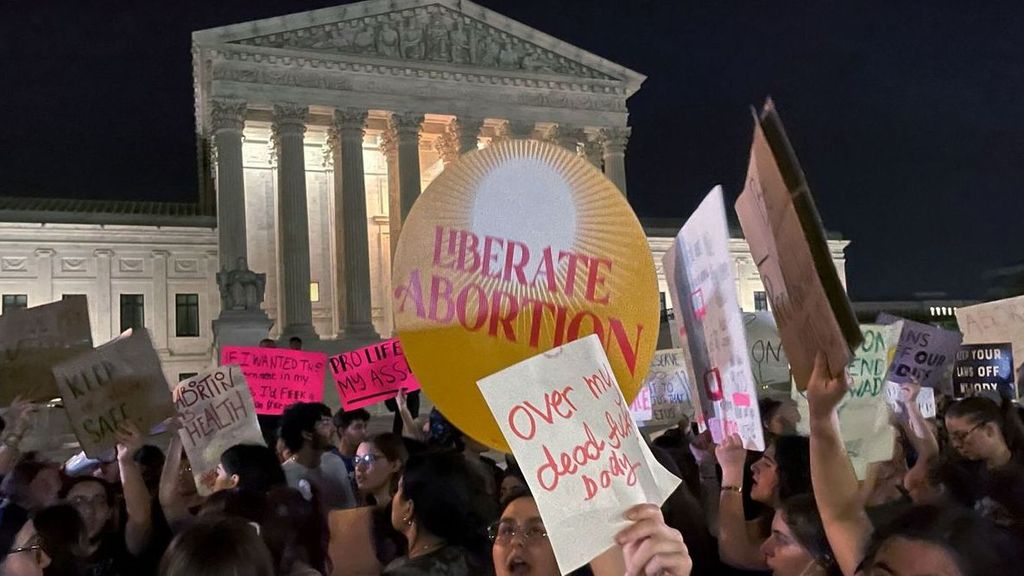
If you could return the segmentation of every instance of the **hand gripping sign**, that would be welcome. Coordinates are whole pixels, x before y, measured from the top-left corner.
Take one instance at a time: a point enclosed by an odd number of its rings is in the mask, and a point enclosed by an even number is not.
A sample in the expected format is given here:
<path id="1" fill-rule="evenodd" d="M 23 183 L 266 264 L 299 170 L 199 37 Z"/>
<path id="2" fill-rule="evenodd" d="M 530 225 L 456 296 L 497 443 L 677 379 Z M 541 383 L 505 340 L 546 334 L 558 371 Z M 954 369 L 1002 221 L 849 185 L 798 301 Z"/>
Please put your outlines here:
<path id="1" fill-rule="evenodd" d="M 539 353 L 594 333 L 598 335 L 627 401 L 636 396 L 651 362 L 658 334 L 660 307 L 655 269 L 645 235 L 623 195 L 598 169 L 561 147 L 533 140 L 512 140 L 471 152 L 444 170 L 417 201 L 402 229 L 393 267 L 393 304 L 398 334 L 411 367 L 427 395 L 457 427 L 479 441 L 506 452 L 509 447 L 474 383 L 479 379 Z"/>

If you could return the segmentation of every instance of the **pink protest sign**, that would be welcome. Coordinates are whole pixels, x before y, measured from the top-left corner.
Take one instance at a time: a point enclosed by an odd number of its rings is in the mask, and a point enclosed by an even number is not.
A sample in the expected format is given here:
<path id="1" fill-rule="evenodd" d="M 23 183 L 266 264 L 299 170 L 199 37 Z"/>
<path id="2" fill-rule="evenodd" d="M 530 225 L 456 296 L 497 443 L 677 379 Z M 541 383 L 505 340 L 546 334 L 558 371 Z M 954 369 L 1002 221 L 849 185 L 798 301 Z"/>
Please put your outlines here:
<path id="1" fill-rule="evenodd" d="M 285 349 L 229 346 L 222 349 L 221 365 L 239 365 L 251 391 L 257 414 L 268 415 L 280 415 L 288 405 L 299 402 L 321 402 L 323 398 L 323 374 L 327 358 L 323 353 Z"/>
<path id="2" fill-rule="evenodd" d="M 378 403 L 395 397 L 399 390 L 411 391 L 420 389 L 420 385 L 412 373 L 398 339 L 392 339 L 366 347 L 330 357 L 330 366 L 344 409 L 350 410 Z"/>

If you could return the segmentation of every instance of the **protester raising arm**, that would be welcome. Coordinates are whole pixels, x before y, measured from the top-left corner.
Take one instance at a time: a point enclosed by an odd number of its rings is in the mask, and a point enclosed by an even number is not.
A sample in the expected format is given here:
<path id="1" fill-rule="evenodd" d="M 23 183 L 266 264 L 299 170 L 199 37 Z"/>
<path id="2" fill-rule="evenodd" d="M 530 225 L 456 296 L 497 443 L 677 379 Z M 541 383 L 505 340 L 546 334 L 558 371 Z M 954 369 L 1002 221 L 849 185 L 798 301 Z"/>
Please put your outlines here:
<path id="1" fill-rule="evenodd" d="M 396 399 L 397 408 L 403 423 L 403 436 L 420 441 L 426 441 L 426 436 L 423 432 L 422 427 L 417 427 L 414 419 L 408 407 L 406 394 L 404 390 L 399 390 Z"/>
<path id="2" fill-rule="evenodd" d="M 818 352 L 807 389 L 810 418 L 810 460 L 813 489 L 828 540 L 842 572 L 847 576 L 855 575 L 872 531 L 871 525 L 864 508 L 856 475 L 841 438 L 837 408 L 847 391 L 843 379 L 833 377 L 829 374 L 824 355 Z"/>
<path id="3" fill-rule="evenodd" d="M 908 418 L 907 422 L 904 428 L 910 442 L 917 454 L 917 459 L 914 466 L 906 473 L 904 480 L 904 487 L 913 494 L 916 486 L 928 482 L 928 471 L 930 466 L 939 457 L 939 445 L 920 409 L 917 402 L 917 398 L 921 388 L 919 384 L 914 383 L 901 385 L 903 394 L 906 399 L 904 405 Z"/>
<path id="4" fill-rule="evenodd" d="M 168 447 L 167 455 L 161 475 L 159 493 L 159 500 L 168 524 L 174 532 L 180 531 L 192 518 L 189 508 L 190 503 L 180 488 L 182 472 L 181 467 L 183 448 L 182 442 L 177 432 L 173 432 Z M 188 474 L 188 481 L 193 481 L 191 474 Z"/>
<path id="5" fill-rule="evenodd" d="M 741 439 L 738 435 L 730 435 L 716 449 L 715 453 L 722 470 L 722 480 L 720 489 L 718 515 L 718 528 L 719 551 L 722 561 L 733 567 L 750 570 L 763 570 L 767 568 L 764 555 L 759 548 L 763 540 L 753 533 L 757 528 L 756 523 L 749 523 L 745 520 L 742 495 L 746 452 Z"/>
<path id="6" fill-rule="evenodd" d="M 21 458 L 21 453 L 18 446 L 31 424 L 31 415 L 39 408 L 31 404 L 20 396 L 15 397 L 6 415 L 7 428 L 0 443 L 0 477 L 5 477 L 10 473 Z"/>
<path id="7" fill-rule="evenodd" d="M 140 467 L 134 457 L 143 444 L 143 436 L 133 422 L 126 422 L 117 433 L 117 456 L 127 515 L 127 522 L 125 528 L 125 544 L 128 551 L 134 556 L 140 556 L 147 548 L 152 532 L 152 513 L 151 496 L 145 484 Z"/>

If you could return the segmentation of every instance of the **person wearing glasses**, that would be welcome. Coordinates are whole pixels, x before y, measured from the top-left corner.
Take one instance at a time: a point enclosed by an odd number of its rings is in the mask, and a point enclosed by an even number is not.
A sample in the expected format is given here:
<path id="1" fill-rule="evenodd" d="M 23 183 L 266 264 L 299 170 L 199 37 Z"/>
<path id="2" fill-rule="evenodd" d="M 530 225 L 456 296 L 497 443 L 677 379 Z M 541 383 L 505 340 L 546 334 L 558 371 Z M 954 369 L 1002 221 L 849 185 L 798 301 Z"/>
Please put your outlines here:
<path id="1" fill-rule="evenodd" d="M 398 487 L 398 482 L 408 454 L 402 439 L 393 433 L 383 433 L 361 443 L 358 447 L 353 460 L 356 484 L 363 501 L 370 505 L 384 507 L 389 504 Z"/>
<path id="2" fill-rule="evenodd" d="M 0 559 L 0 574 L 7 576 L 42 576 L 44 569 L 50 565 L 51 559 L 43 549 L 33 521 L 23 514 L 10 514 L 8 510 L 0 508 L 0 551 L 3 555 Z"/>
<path id="3" fill-rule="evenodd" d="M 971 506 L 1000 526 L 1011 529 L 1024 541 L 1024 427 L 1015 406 L 1006 398 L 1001 406 L 988 398 L 976 396 L 959 400 L 947 409 L 945 422 L 950 444 L 963 460 L 951 463 L 959 469 L 960 477 L 972 479 L 961 484 L 968 490 L 958 490 L 961 503 Z"/>
<path id="4" fill-rule="evenodd" d="M 382 433 L 360 443 L 353 456 L 355 478 L 363 507 L 332 512 L 329 517 L 331 539 L 330 546 L 334 576 L 355 576 L 380 574 L 382 567 L 405 553 L 405 539 L 391 524 L 391 503 L 408 456 L 406 449 L 401 437 L 392 433 Z"/>
<path id="5" fill-rule="evenodd" d="M 686 576 L 690 574 L 692 563 L 680 533 L 665 524 L 659 508 L 651 504 L 643 504 L 632 508 L 627 513 L 627 518 L 634 519 L 635 523 L 618 534 L 616 540 L 620 545 L 597 557 L 590 565 L 574 571 L 571 576 L 651 575 L 664 576 Z M 489 528 L 488 533 L 493 543 L 492 556 L 496 576 L 557 576 L 561 574 L 535 499 L 527 487 L 518 487 L 511 489 L 503 502 L 501 518 Z"/>
<path id="6" fill-rule="evenodd" d="M 987 469 L 994 470 L 1009 465 L 1013 460 L 1017 465 L 1024 464 L 1024 428 L 1013 404 L 1006 401 L 1006 406 L 1001 407 L 992 400 L 984 397 L 975 396 L 958 401 L 948 408 L 945 418 L 946 428 L 951 445 L 962 458 L 972 461 L 983 462 Z"/>

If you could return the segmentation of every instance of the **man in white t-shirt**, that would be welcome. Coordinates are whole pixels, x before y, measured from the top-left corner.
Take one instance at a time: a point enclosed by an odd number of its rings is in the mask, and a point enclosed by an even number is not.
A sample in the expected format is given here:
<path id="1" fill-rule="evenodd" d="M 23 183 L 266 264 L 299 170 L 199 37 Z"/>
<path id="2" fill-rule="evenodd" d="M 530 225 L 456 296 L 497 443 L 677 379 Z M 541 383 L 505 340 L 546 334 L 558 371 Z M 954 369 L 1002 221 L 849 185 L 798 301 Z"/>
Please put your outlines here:
<path id="1" fill-rule="evenodd" d="M 325 513 L 333 510 L 356 507 L 357 502 L 348 478 L 346 466 L 340 457 L 327 451 L 334 446 L 332 442 L 333 426 L 330 410 L 327 406 L 317 403 L 298 403 L 287 407 L 281 418 L 280 437 L 293 456 L 283 464 L 288 485 L 299 490 L 307 497 L 315 493 Z"/>

